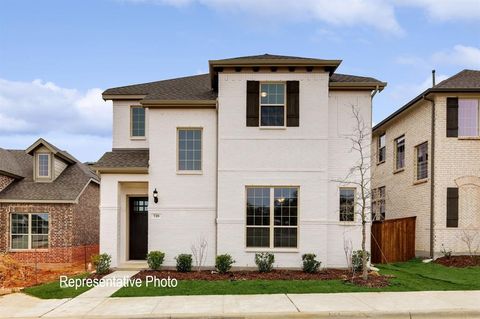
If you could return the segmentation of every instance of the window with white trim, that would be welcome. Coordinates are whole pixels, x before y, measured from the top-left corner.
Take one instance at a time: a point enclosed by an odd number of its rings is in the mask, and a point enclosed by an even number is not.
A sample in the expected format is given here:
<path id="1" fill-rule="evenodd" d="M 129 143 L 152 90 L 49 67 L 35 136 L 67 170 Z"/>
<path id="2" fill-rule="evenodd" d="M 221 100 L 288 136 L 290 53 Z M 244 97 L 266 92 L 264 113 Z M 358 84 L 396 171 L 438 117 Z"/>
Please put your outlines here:
<path id="1" fill-rule="evenodd" d="M 401 136 L 395 140 L 395 170 L 400 170 L 404 168 L 405 166 L 405 136 Z"/>
<path id="2" fill-rule="evenodd" d="M 202 128 L 186 128 L 184 129 L 178 129 L 178 171 L 202 171 Z"/>
<path id="3" fill-rule="evenodd" d="M 50 175 L 50 154 L 43 154 L 39 153 L 41 154 L 37 154 L 37 162 L 38 160 L 37 167 L 37 173 L 38 177 L 49 177 Z"/>
<path id="4" fill-rule="evenodd" d="M 386 199 L 385 201 L 386 192 L 386 188 L 383 186 L 373 190 L 372 195 L 372 220 L 385 220 L 386 215 L 385 211 Z"/>
<path id="5" fill-rule="evenodd" d="M 49 232 L 49 213 L 11 213 L 11 236 L 10 247 L 15 250 L 28 249 L 48 249 L 49 244 L 49 240 L 48 236 Z"/>
<path id="6" fill-rule="evenodd" d="M 385 162 L 386 156 L 386 136 L 387 135 L 383 134 L 378 137 L 378 152 L 377 163 L 379 164 Z"/>
<path id="7" fill-rule="evenodd" d="M 260 88 L 260 126 L 269 127 L 281 127 L 285 126 L 285 83 L 261 83 Z"/>
<path id="8" fill-rule="evenodd" d="M 298 187 L 247 187 L 246 222 L 246 248 L 296 248 L 298 236 Z"/>
<path id="9" fill-rule="evenodd" d="M 428 141 L 416 146 L 416 180 L 420 180 L 428 178 Z"/>

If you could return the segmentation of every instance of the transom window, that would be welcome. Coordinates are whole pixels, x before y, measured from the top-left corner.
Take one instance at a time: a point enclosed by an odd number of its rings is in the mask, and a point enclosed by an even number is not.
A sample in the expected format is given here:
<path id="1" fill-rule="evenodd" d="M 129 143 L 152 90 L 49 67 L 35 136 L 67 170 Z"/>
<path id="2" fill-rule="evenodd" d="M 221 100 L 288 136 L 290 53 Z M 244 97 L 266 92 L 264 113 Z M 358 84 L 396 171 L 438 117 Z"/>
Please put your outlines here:
<path id="1" fill-rule="evenodd" d="M 356 190 L 353 188 L 340 188 L 340 221 L 353 221 L 355 220 L 354 215 L 355 217 L 355 196 Z"/>
<path id="2" fill-rule="evenodd" d="M 383 134 L 379 136 L 378 141 L 378 163 L 382 163 L 385 162 L 386 154 L 386 139 L 385 134 Z"/>
<path id="3" fill-rule="evenodd" d="M 48 234 L 49 232 L 49 213 L 13 213 L 11 216 L 11 249 L 47 249 L 49 244 Z"/>
<path id="4" fill-rule="evenodd" d="M 395 168 L 396 170 L 400 170 L 404 168 L 405 166 L 405 138 L 406 137 L 402 136 L 395 140 Z"/>
<path id="5" fill-rule="evenodd" d="M 261 126 L 272 127 L 281 126 L 285 126 L 285 83 L 261 83 L 260 90 L 260 120 Z"/>
<path id="6" fill-rule="evenodd" d="M 131 136 L 134 137 L 145 137 L 145 110 L 143 107 L 139 106 L 135 106 L 131 107 Z"/>
<path id="7" fill-rule="evenodd" d="M 193 129 L 178 129 L 178 171 L 202 171 L 202 128 L 195 128 Z"/>
<path id="8" fill-rule="evenodd" d="M 428 178 L 428 142 L 424 142 L 416 147 L 416 180 L 420 180 Z"/>
<path id="9" fill-rule="evenodd" d="M 477 99 L 458 99 L 458 135 L 466 137 L 479 136 L 479 128 L 478 121 L 479 123 L 478 101 Z"/>
<path id="10" fill-rule="evenodd" d="M 247 247 L 280 248 L 297 248 L 298 224 L 298 187 L 247 187 L 247 205 L 246 210 L 247 218 L 246 227 Z"/>
<path id="11" fill-rule="evenodd" d="M 50 164 L 50 155 L 48 154 L 38 154 L 38 176 L 41 177 L 46 177 L 50 176 L 49 168 Z"/>

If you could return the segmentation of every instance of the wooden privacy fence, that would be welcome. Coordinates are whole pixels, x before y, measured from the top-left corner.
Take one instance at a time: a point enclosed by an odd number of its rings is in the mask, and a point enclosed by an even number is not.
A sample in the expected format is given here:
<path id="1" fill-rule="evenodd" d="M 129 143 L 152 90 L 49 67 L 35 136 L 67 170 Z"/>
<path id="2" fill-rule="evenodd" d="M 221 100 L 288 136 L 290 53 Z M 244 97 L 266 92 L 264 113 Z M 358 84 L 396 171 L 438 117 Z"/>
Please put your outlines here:
<path id="1" fill-rule="evenodd" d="M 371 263 L 386 263 L 407 261 L 415 257 L 415 235 L 416 217 L 408 217 L 406 218 L 394 219 L 382 221 L 375 221 L 372 223 L 371 234 Z"/>

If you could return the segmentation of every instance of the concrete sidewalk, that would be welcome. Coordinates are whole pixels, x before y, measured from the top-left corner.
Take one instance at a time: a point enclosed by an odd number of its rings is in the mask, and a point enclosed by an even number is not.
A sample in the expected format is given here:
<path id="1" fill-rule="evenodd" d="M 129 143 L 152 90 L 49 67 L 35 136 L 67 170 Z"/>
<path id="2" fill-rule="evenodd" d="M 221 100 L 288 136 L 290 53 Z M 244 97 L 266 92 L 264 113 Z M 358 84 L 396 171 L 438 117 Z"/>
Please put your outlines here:
<path id="1" fill-rule="evenodd" d="M 403 292 L 316 294 L 239 295 L 211 296 L 177 296 L 155 297 L 110 298 L 92 296 L 72 299 L 52 300 L 42 300 L 22 294 L 7 295 L 0 298 L 0 318 L 148 318 L 161 318 L 204 317 L 215 318 L 304 318 L 341 317 L 347 318 L 364 317 L 387 318 L 480 318 L 480 291 L 458 291 L 454 292 Z"/>

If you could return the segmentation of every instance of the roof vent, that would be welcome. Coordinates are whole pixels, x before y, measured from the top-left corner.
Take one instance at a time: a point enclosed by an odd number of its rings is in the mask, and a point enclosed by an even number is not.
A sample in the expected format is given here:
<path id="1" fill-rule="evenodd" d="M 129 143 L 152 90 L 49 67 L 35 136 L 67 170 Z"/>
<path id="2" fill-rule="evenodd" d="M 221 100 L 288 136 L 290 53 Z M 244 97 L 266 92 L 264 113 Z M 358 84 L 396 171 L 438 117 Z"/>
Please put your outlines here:
<path id="1" fill-rule="evenodd" d="M 433 88 L 436 84 L 435 73 L 437 71 L 433 70 L 432 71 L 432 86 Z"/>

